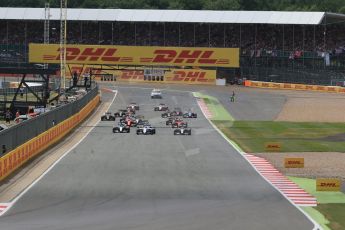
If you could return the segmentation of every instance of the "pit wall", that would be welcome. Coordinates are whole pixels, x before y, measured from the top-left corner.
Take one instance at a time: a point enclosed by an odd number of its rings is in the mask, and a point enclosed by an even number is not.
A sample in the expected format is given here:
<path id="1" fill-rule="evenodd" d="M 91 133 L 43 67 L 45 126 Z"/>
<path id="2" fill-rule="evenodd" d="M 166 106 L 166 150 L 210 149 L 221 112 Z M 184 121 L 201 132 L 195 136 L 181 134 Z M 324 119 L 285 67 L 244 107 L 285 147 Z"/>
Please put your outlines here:
<path id="1" fill-rule="evenodd" d="M 284 83 L 267 82 L 255 81 L 246 80 L 245 82 L 245 86 L 247 87 L 260 88 L 281 89 L 292 90 L 302 90 L 307 91 L 324 92 L 341 93 L 345 93 L 345 89 L 344 87 L 334 86 L 311 85 L 300 84 Z"/>
<path id="2" fill-rule="evenodd" d="M 57 142 L 61 139 L 74 128 L 82 122 L 96 107 L 100 101 L 100 96 L 96 95 L 84 108 L 82 108 L 79 112 L 56 125 L 32 139 L 19 146 L 0 158 L 0 182 L 2 181 L 17 169 L 28 161 L 36 156 Z"/>

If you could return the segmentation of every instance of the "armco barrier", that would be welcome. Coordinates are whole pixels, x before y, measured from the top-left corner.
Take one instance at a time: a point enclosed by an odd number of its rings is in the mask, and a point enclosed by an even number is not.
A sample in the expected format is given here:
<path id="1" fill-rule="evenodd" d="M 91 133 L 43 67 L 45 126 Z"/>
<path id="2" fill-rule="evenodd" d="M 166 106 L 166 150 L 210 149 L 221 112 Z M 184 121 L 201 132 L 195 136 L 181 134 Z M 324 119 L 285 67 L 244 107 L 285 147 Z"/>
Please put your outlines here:
<path id="1" fill-rule="evenodd" d="M 12 150 L 0 158 L 0 181 L 1 181 L 26 162 L 50 146 L 58 141 L 74 128 L 88 116 L 92 110 L 96 107 L 100 100 L 100 96 L 96 95 L 87 105 L 78 112 L 72 116 L 68 118 L 56 125 L 45 131 L 21 145 Z"/>
<path id="2" fill-rule="evenodd" d="M 292 90 L 302 90 L 307 91 L 324 92 L 341 93 L 345 93 L 345 89 L 344 87 L 334 86 L 311 85 L 300 84 L 286 83 L 265 82 L 258 81 L 254 81 L 246 80 L 245 82 L 245 86 L 247 87 L 262 88 L 281 89 Z"/>

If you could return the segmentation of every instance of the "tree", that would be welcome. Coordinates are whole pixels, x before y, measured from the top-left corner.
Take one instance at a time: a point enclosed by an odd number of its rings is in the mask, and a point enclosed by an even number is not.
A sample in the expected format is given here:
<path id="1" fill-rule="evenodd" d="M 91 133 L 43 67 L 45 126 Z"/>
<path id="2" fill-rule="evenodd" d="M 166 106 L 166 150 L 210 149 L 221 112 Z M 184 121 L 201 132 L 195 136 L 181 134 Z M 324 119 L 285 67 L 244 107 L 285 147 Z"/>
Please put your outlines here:
<path id="1" fill-rule="evenodd" d="M 104 8 L 145 9 L 149 8 L 156 9 L 172 9 L 199 10 L 203 9 L 212 10 L 272 10 L 282 11 L 286 10 L 299 11 L 321 11 L 345 13 L 345 0 L 312 0 L 314 1 L 306 0 L 69 0 L 68 7 L 73 8 Z M 51 7 L 60 7 L 60 0 L 0 0 L 0 7 L 44 7 L 45 2 L 50 2 Z"/>
<path id="2" fill-rule="evenodd" d="M 256 0 L 239 0 L 240 8 L 240 9 L 245 10 L 258 10 L 258 5 Z"/>
<path id="3" fill-rule="evenodd" d="M 345 14 L 345 6 L 344 6 L 339 9 L 339 13 Z"/>
<path id="4" fill-rule="evenodd" d="M 209 10 L 237 10 L 240 8 L 240 4 L 239 4 L 238 0 L 218 0 L 214 1 L 207 1 L 204 6 L 204 9 Z"/>
<path id="5" fill-rule="evenodd" d="M 201 10 L 203 8 L 204 2 L 201 0 L 179 0 L 183 8 L 183 9 L 190 10 Z"/>

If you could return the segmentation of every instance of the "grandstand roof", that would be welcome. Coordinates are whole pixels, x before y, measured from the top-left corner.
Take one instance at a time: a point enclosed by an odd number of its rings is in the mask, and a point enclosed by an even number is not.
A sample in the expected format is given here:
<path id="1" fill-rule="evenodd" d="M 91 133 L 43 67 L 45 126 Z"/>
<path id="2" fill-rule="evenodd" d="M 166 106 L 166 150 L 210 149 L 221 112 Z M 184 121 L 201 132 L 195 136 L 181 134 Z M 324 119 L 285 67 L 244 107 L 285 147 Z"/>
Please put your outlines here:
<path id="1" fill-rule="evenodd" d="M 225 23 L 256 24 L 292 24 L 317 25 L 322 23 L 326 17 L 332 19 L 332 18 L 345 20 L 345 14 L 335 14 L 323 12 L 302 12 L 280 11 L 217 11 L 195 10 L 167 10 L 133 9 L 68 9 L 68 20 L 79 21 L 112 21 L 135 22 L 178 22 L 185 23 L 189 22 L 198 23 Z M 9 20 L 44 20 L 44 8 L 18 8 L 0 7 L 0 19 Z M 50 8 L 51 20 L 59 20 L 60 14 L 60 8 Z"/>

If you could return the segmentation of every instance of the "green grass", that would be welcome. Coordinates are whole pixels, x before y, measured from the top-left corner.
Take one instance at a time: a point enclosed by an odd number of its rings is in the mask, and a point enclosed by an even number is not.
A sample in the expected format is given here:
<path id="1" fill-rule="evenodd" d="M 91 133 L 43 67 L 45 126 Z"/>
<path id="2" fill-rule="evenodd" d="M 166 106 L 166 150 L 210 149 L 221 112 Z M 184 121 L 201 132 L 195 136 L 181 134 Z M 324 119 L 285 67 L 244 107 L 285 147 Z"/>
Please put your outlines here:
<path id="1" fill-rule="evenodd" d="M 314 179 L 295 177 L 289 177 L 290 181 L 291 180 L 309 193 L 317 198 L 317 202 L 322 204 L 331 203 L 341 203 L 345 204 L 345 194 L 341 192 L 321 191 L 316 191 L 316 180 Z"/>
<path id="2" fill-rule="evenodd" d="M 322 230 L 332 230 L 329 227 L 330 221 L 320 212 L 314 207 L 302 207 L 303 210 L 315 221 L 324 229 Z"/>
<path id="3" fill-rule="evenodd" d="M 300 122 L 286 122 L 264 121 L 237 121 L 229 122 L 229 120 L 219 121 L 221 120 L 214 120 L 213 122 L 231 139 L 235 141 L 245 152 L 265 152 L 265 143 L 270 142 L 277 142 L 281 144 L 281 152 L 296 152 L 300 151 L 307 152 L 328 152 L 332 151 L 339 152 L 345 152 L 345 141 L 335 141 L 325 140 L 324 138 L 335 135 L 345 133 L 345 123 L 322 123 Z"/>
<path id="4" fill-rule="evenodd" d="M 193 94 L 196 97 L 203 98 L 208 108 L 212 114 L 212 120 L 220 120 L 224 121 L 225 120 L 229 121 L 233 121 L 234 119 L 222 105 L 217 98 L 207 95 L 202 94 L 198 92 L 197 92 Z"/>
<path id="5" fill-rule="evenodd" d="M 324 216 L 329 222 L 327 225 L 330 229 L 335 230 L 344 230 L 345 228 L 345 204 L 321 204 L 314 208 L 317 210 L 324 215 Z"/>
<path id="6" fill-rule="evenodd" d="M 222 105 L 217 98 L 197 92 L 193 95 L 204 99 L 205 102 L 213 116 L 211 120 L 228 138 L 232 140 L 246 152 L 266 152 L 265 143 L 272 142 L 277 142 L 281 144 L 281 152 L 296 152 L 300 151 L 307 152 L 328 152 L 332 151 L 339 152 L 345 152 L 345 141 L 337 141 L 326 139 L 325 138 L 339 134 L 345 134 L 345 123 L 324 123 L 302 122 L 287 122 L 265 121 L 235 121 L 226 109 Z"/>

